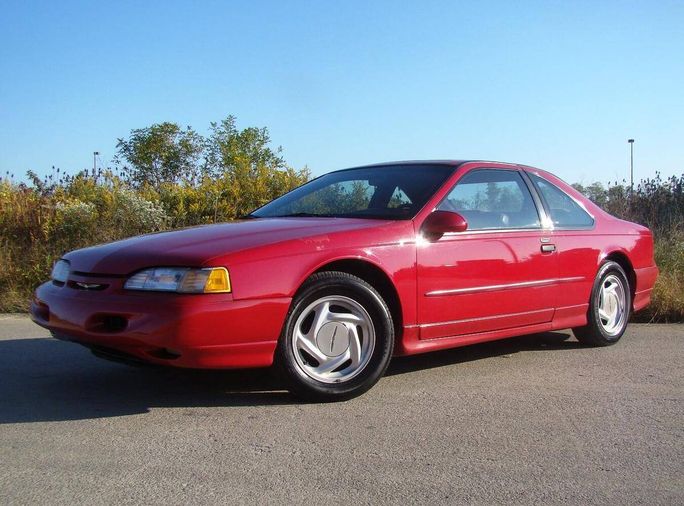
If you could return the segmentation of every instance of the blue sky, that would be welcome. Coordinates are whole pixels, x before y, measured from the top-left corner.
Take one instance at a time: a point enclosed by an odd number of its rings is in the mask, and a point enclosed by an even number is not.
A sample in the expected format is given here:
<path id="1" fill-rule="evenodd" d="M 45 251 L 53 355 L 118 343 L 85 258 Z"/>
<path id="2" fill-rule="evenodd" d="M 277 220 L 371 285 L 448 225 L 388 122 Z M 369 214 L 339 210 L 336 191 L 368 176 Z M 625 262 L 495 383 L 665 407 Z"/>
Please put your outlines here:
<path id="1" fill-rule="evenodd" d="M 610 181 L 628 176 L 629 154 L 626 138 L 635 137 L 635 177 L 684 173 L 684 1 L 524 1 L 441 2 L 359 1 L 132 2 L 2 1 L 0 20 L 0 174 L 10 171 L 21 177 L 29 168 L 45 175 L 53 165 L 72 172 L 92 165 L 92 151 L 99 150 L 104 164 L 114 155 L 116 140 L 134 129 L 169 120 L 205 132 L 210 123 L 233 113 L 241 126 L 268 126 L 274 143 L 283 146 L 286 160 L 295 167 L 309 166 L 315 175 L 342 167 L 397 159 L 478 158 L 521 162 L 549 169 L 568 181 Z"/>

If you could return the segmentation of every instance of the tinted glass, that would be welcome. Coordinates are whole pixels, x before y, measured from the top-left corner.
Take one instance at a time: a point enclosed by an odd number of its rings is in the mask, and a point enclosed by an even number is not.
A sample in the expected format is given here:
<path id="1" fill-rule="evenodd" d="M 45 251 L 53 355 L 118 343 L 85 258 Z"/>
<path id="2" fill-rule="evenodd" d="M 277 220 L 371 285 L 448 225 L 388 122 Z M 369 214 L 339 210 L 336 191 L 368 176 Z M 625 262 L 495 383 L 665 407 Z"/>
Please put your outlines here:
<path id="1" fill-rule="evenodd" d="M 545 200 L 551 220 L 556 227 L 565 228 L 588 227 L 592 226 L 594 222 L 593 218 L 573 199 L 559 188 L 542 178 L 533 174 L 529 174 L 532 180 Z"/>
<path id="2" fill-rule="evenodd" d="M 297 216 L 321 216 L 389 219 L 412 219 L 454 170 L 454 166 L 442 165 L 396 165 L 344 170 L 326 174 L 275 200 L 255 211 L 250 216 L 259 218 Z"/>
<path id="3" fill-rule="evenodd" d="M 470 172 L 460 179 L 453 189 L 437 209 L 457 212 L 463 216 L 468 223 L 468 230 L 537 228 L 541 227 L 538 212 L 529 190 L 518 171 L 488 169 L 480 169 Z"/>

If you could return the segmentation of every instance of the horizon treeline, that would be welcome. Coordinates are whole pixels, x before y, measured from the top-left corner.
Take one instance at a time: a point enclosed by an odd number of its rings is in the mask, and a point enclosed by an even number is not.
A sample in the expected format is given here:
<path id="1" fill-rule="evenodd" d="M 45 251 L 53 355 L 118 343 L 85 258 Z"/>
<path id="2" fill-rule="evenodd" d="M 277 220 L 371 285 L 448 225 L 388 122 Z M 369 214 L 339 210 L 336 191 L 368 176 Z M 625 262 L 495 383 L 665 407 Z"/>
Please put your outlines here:
<path id="1" fill-rule="evenodd" d="M 114 167 L 81 171 L 72 175 L 57 169 L 42 179 L 29 170 L 27 182 L 15 182 L 9 177 L 0 179 L 0 293 L 0 312 L 26 311 L 33 291 L 38 284 L 48 279 L 53 262 L 67 251 L 141 234 L 188 226 L 228 221 L 241 217 L 310 179 L 309 168 L 295 169 L 287 164 L 280 148 L 272 148 L 268 129 L 253 127 L 238 130 L 235 117 L 229 117 L 212 124 L 206 137 L 191 128 L 168 122 L 132 130 L 127 137 L 118 139 Z M 645 225 L 654 231 L 656 260 L 661 271 L 650 308 L 636 316 L 643 321 L 684 321 L 684 174 L 664 179 L 657 173 L 654 178 L 643 179 L 631 190 L 627 184 L 573 184 L 575 188 L 613 215 Z"/>

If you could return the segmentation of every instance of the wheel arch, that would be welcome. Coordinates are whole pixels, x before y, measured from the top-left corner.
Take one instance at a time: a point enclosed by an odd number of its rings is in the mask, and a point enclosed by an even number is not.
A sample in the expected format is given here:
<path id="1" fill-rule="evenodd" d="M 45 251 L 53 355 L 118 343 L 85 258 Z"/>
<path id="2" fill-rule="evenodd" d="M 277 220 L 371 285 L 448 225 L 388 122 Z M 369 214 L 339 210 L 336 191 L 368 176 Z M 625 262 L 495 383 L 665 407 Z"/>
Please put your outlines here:
<path id="1" fill-rule="evenodd" d="M 312 275 L 320 272 L 333 271 L 344 272 L 359 277 L 374 287 L 381 295 L 389 307 L 393 320 L 395 331 L 395 342 L 401 339 L 403 326 L 403 313 L 401 303 L 398 292 L 393 282 L 388 274 L 379 266 L 367 260 L 358 258 L 342 258 L 333 260 L 319 266 L 313 271 L 308 273 L 306 277 L 299 285 L 298 291 L 306 280 Z"/>
<path id="2" fill-rule="evenodd" d="M 625 272 L 629 286 L 632 304 L 633 306 L 634 297 L 636 290 L 636 274 L 632 264 L 628 256 L 622 251 L 618 250 L 614 250 L 604 255 L 602 263 L 606 261 L 613 261 L 619 264 Z"/>

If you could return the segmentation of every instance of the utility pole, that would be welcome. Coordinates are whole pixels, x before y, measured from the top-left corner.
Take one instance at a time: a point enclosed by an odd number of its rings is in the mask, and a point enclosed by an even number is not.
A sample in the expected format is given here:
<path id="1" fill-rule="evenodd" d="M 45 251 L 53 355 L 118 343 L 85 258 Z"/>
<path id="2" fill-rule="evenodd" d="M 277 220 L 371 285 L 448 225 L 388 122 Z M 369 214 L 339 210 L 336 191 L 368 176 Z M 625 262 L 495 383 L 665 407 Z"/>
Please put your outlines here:
<path id="1" fill-rule="evenodd" d="M 633 166 L 633 149 L 634 139 L 628 139 L 628 142 L 630 146 L 630 192 L 633 192 L 634 187 Z"/>
<path id="2" fill-rule="evenodd" d="M 93 176 L 96 172 L 96 157 L 100 155 L 100 152 L 96 151 L 94 151 L 93 154 Z"/>

